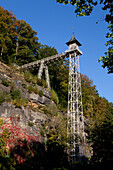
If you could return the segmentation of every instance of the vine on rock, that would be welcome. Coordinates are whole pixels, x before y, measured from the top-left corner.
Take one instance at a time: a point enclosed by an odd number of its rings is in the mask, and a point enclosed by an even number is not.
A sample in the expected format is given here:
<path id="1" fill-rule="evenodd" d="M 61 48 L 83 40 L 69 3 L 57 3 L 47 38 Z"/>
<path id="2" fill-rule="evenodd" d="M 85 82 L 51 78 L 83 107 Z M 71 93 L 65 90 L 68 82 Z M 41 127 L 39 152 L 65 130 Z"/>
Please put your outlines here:
<path id="1" fill-rule="evenodd" d="M 33 142 L 40 142 L 41 137 L 39 133 L 35 132 L 34 131 L 34 135 L 30 135 L 27 129 L 22 129 L 19 125 L 20 118 L 15 116 L 13 116 L 9 118 L 4 118 L 0 120 L 0 156 L 4 156 L 6 157 L 12 154 L 15 161 L 19 164 L 21 164 L 26 161 L 27 156 L 32 157 L 34 156 L 34 151 L 32 149 Z M 21 148 L 21 150 L 23 153 L 24 154 L 20 154 L 20 149 L 18 148 Z M 11 152 L 15 150 L 17 152 L 13 152 L 13 155 Z M 26 151 L 27 148 L 27 153 Z"/>

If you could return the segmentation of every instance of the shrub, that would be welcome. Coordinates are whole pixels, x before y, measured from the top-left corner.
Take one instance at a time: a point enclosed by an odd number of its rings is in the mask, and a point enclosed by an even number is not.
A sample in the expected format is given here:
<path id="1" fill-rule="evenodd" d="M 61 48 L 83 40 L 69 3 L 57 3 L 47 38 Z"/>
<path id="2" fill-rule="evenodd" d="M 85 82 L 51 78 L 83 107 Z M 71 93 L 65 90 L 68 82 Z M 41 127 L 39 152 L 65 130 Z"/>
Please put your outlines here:
<path id="1" fill-rule="evenodd" d="M 43 78 L 42 80 L 42 86 L 46 88 L 48 87 L 46 82 Z"/>
<path id="2" fill-rule="evenodd" d="M 3 81 L 1 82 L 4 86 L 8 87 L 10 84 L 10 82 L 6 79 L 5 78 L 1 80 Z"/>
<path id="3" fill-rule="evenodd" d="M 22 85 L 26 90 L 27 88 L 27 87 L 26 83 L 22 83 Z"/>
<path id="4" fill-rule="evenodd" d="M 33 122 L 28 121 L 28 126 L 32 127 L 34 124 Z"/>
<path id="5" fill-rule="evenodd" d="M 34 89 L 32 85 L 31 85 L 27 87 L 29 93 L 32 93 Z"/>
<path id="6" fill-rule="evenodd" d="M 10 92 L 12 99 L 20 99 L 21 97 L 21 93 L 19 89 L 15 89 Z"/>
<path id="7" fill-rule="evenodd" d="M 28 103 L 27 99 L 23 98 L 19 98 L 21 99 L 14 99 L 13 103 L 16 107 L 21 108 L 22 106 L 26 107 Z"/>
<path id="8" fill-rule="evenodd" d="M 47 114 L 51 114 L 51 111 L 45 108 L 43 108 L 44 113 Z"/>
<path id="9" fill-rule="evenodd" d="M 58 106 L 59 100 L 57 93 L 53 90 L 53 89 L 49 92 L 51 92 L 51 98 Z"/>
<path id="10" fill-rule="evenodd" d="M 5 103 L 5 98 L 0 94 L 0 103 L 1 105 L 4 101 Z"/>
<path id="11" fill-rule="evenodd" d="M 42 79 L 37 78 L 37 84 L 40 86 L 42 86 Z"/>
<path id="12" fill-rule="evenodd" d="M 17 108 L 21 108 L 22 106 L 22 100 L 20 99 L 14 99 L 13 103 Z"/>
<path id="13" fill-rule="evenodd" d="M 7 102 L 11 101 L 11 97 L 10 93 L 9 93 L 5 91 L 0 91 L 0 104 L 1 104 L 6 101 Z"/>
<path id="14" fill-rule="evenodd" d="M 8 102 L 12 101 L 11 100 L 11 96 L 9 92 L 6 96 L 6 97 L 5 101 Z"/>
<path id="15" fill-rule="evenodd" d="M 48 87 L 46 81 L 43 79 L 38 79 L 37 77 L 37 84 L 40 86 L 42 86 L 46 88 Z"/>
<path id="16" fill-rule="evenodd" d="M 32 84 L 37 84 L 37 76 L 32 75 Z"/>
<path id="17" fill-rule="evenodd" d="M 39 93 L 38 93 L 41 98 L 43 95 L 43 91 L 41 90 L 40 89 Z"/>
<path id="18" fill-rule="evenodd" d="M 22 98 L 22 104 L 25 108 L 28 104 L 28 100 L 24 98 Z"/>
<path id="19" fill-rule="evenodd" d="M 34 88 L 31 84 L 29 87 L 28 85 L 28 89 L 27 87 L 29 93 L 35 92 L 33 93 L 37 94 L 39 93 L 39 92 L 37 87 L 35 86 Z"/>
<path id="20" fill-rule="evenodd" d="M 32 76 L 30 72 L 28 71 L 26 71 L 24 75 L 24 77 L 27 82 L 31 82 L 32 80 Z"/>
<path id="21" fill-rule="evenodd" d="M 15 82 L 13 80 L 11 83 L 10 91 L 13 91 L 15 87 Z"/>
<path id="22" fill-rule="evenodd" d="M 33 92 L 36 94 L 40 93 L 39 92 L 37 87 L 36 86 L 33 88 Z"/>
<path id="23" fill-rule="evenodd" d="M 50 110 L 51 115 L 55 116 L 54 115 L 56 116 L 58 114 L 58 110 L 56 104 L 52 103 L 50 103 L 48 107 L 48 110 Z"/>

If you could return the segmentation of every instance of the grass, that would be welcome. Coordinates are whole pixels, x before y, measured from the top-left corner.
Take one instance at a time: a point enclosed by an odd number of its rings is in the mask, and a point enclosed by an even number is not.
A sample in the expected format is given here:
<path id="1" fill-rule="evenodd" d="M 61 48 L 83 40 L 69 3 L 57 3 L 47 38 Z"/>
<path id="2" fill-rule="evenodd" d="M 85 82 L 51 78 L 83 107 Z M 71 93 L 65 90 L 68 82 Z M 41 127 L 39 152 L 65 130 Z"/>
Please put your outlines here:
<path id="1" fill-rule="evenodd" d="M 33 85 L 29 85 L 27 88 L 28 92 L 30 93 L 34 92 L 32 93 L 39 94 L 38 88 L 35 86 L 34 88 Z"/>
<path id="2" fill-rule="evenodd" d="M 15 89 L 10 92 L 12 99 L 20 99 L 21 97 L 21 93 L 19 89 Z"/>
<path id="3" fill-rule="evenodd" d="M 10 85 L 10 81 L 9 81 L 5 78 L 3 78 L 1 84 L 2 84 L 7 87 Z"/>

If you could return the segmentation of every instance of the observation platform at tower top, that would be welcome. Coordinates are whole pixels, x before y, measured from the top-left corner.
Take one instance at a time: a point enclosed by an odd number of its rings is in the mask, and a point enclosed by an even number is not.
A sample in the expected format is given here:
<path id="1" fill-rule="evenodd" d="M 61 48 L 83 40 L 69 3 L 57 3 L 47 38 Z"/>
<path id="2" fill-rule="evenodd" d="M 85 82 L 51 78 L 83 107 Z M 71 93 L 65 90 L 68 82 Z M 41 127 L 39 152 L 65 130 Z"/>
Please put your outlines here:
<path id="1" fill-rule="evenodd" d="M 64 53 L 57 54 L 46 58 L 44 58 L 40 60 L 35 61 L 27 64 L 22 65 L 21 68 L 24 69 L 32 69 L 37 67 L 42 63 L 46 64 L 59 60 L 66 58 L 70 57 L 69 56 L 69 54 L 76 52 L 77 55 L 82 55 L 82 52 L 77 48 L 74 48 L 66 50 Z"/>

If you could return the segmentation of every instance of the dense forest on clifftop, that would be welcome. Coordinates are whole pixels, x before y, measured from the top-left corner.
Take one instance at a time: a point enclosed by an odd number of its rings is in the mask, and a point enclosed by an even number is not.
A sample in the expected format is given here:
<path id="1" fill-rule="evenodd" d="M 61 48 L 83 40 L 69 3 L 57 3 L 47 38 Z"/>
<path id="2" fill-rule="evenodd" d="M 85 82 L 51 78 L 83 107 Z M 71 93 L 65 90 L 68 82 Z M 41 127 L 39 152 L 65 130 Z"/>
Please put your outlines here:
<path id="1" fill-rule="evenodd" d="M 57 50 L 53 47 L 49 47 L 48 45 L 43 45 L 38 41 L 37 32 L 33 30 L 31 26 L 23 20 L 18 20 L 12 12 L 5 10 L 0 6 L 0 84 L 0 115 L 2 115 L 0 121 L 0 169 L 36 169 L 38 166 L 38 169 L 50 170 L 57 169 L 82 169 L 84 166 L 87 169 L 92 169 L 96 167 L 100 167 L 104 169 L 104 164 L 110 164 L 113 160 L 113 103 L 111 103 L 103 97 L 100 97 L 95 85 L 93 83 L 86 75 L 81 75 L 82 91 L 83 107 L 85 119 L 85 131 L 87 135 L 87 151 L 90 157 L 90 165 L 87 165 L 85 161 L 81 164 L 75 163 L 71 168 L 69 163 L 66 151 L 67 147 L 66 122 L 68 87 L 68 60 L 57 61 L 49 66 L 50 80 L 52 89 L 50 92 L 43 77 L 43 80 L 38 80 L 37 75 L 37 70 L 34 70 L 32 73 L 28 72 L 18 71 L 14 63 L 17 65 L 21 65 L 56 54 Z M 27 119 L 27 126 L 32 127 L 31 131 L 36 130 L 36 128 L 40 129 L 41 140 L 39 140 L 39 134 L 37 135 L 32 134 L 32 136 L 25 131 L 22 132 L 18 124 L 21 120 L 19 116 L 11 115 L 10 120 L 12 124 L 7 125 L 1 112 L 3 107 L 14 108 L 17 113 L 21 115 L 27 116 L 28 110 L 30 110 L 28 115 L 32 115 L 28 121 Z M 42 122 L 37 122 L 40 120 L 33 121 L 37 113 L 41 120 L 42 118 Z M 11 141 L 13 138 L 13 145 L 11 145 Z M 23 124 L 24 127 L 26 121 Z"/>

